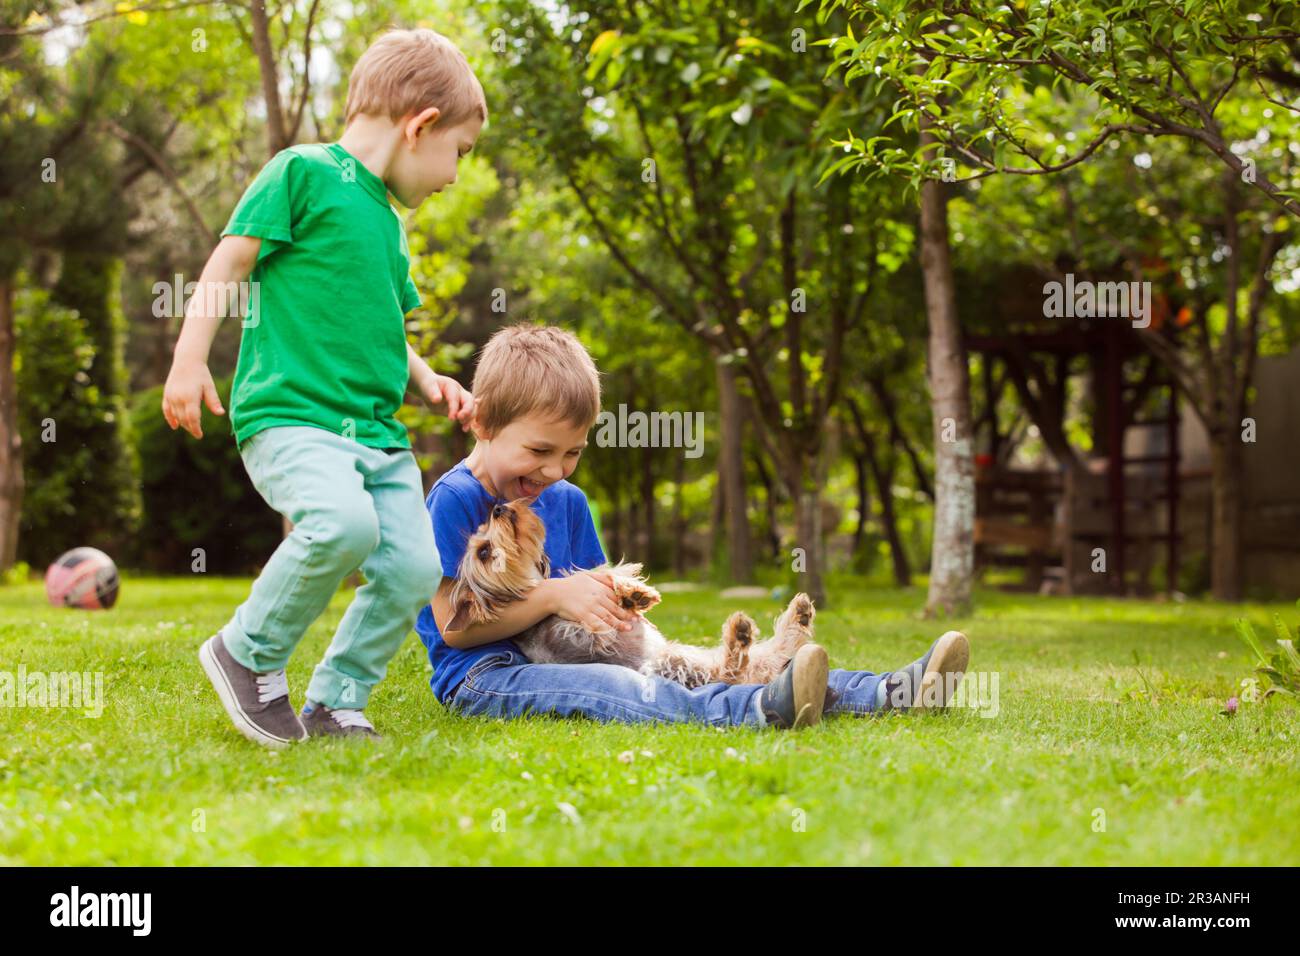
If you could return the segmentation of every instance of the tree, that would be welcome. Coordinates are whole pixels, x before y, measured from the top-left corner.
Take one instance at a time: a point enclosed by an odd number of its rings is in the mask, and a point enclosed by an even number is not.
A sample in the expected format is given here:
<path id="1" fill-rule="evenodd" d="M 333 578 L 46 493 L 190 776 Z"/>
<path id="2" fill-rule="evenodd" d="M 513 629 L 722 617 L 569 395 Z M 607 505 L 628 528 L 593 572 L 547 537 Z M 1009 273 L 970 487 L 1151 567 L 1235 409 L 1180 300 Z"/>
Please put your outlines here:
<path id="1" fill-rule="evenodd" d="M 822 13 L 848 7 L 863 33 L 860 40 L 850 32 L 833 43 L 847 74 L 899 95 L 892 120 L 920 129 L 944 155 L 902 145 L 889 137 L 849 137 L 843 167 L 900 173 L 919 186 L 938 175 L 951 182 L 967 182 L 993 175 L 1037 176 L 1057 174 L 1089 162 L 1116 137 L 1173 138 L 1222 165 L 1223 240 L 1230 251 L 1224 293 L 1226 323 L 1219 351 L 1211 347 L 1209 323 L 1198 319 L 1201 376 L 1188 368 L 1175 346 L 1148 332 L 1147 343 L 1187 388 L 1215 443 L 1215 527 L 1219 529 L 1213 569 L 1215 595 L 1231 600 L 1240 596 L 1239 449 L 1230 447 L 1227 423 L 1242 410 L 1250 384 L 1268 268 L 1281 243 L 1280 226 L 1263 242 L 1249 293 L 1244 290 L 1237 211 L 1253 191 L 1293 216 L 1300 215 L 1295 168 L 1290 152 L 1267 149 L 1268 141 L 1288 137 L 1298 105 L 1279 98 L 1278 89 L 1300 90 L 1300 10 L 1254 0 L 1207 3 L 1077 0 L 1041 4 L 959 0 L 930 7 L 901 0 L 867 4 L 853 0 L 821 0 Z"/>
<path id="2" fill-rule="evenodd" d="M 732 363 L 753 401 L 754 420 L 775 456 L 776 471 L 796 514 L 795 566 L 805 571 L 800 584 L 817 598 L 824 598 L 821 499 L 827 468 L 824 426 L 842 396 L 844 334 L 863 319 L 869 264 L 893 239 L 863 224 L 889 216 L 889 201 L 864 184 L 843 180 L 823 189 L 812 188 L 821 169 L 830 162 L 821 131 L 880 111 L 836 84 L 824 85 L 825 62 L 810 52 L 805 30 L 792 27 L 785 4 L 757 3 L 741 18 L 701 3 L 679 5 L 671 25 L 649 4 L 589 3 L 548 16 L 529 2 L 502 2 L 501 78 L 515 104 L 509 130 L 536 149 L 563 176 L 599 239 L 653 305 L 648 318 L 666 317 L 693 335 L 719 362 Z M 723 447 L 734 452 L 740 444 L 723 436 Z M 742 504 L 726 502 L 733 515 Z M 718 377 L 725 396 L 727 376 Z"/>
<path id="3" fill-rule="evenodd" d="M 850 154 L 826 168 L 824 176 L 867 168 L 872 180 L 893 169 L 884 165 L 871 169 L 866 157 L 874 143 L 903 141 L 914 151 L 916 167 L 911 183 L 920 197 L 920 255 L 928 330 L 927 372 L 933 427 L 935 501 L 930 574 L 925 613 L 964 614 L 970 609 L 974 573 L 975 498 L 969 374 L 957 307 L 948 228 L 949 176 L 939 174 L 939 139 L 933 112 L 921 109 L 910 112 L 898 109 L 865 144 L 851 129 L 847 141 L 832 141 Z M 849 6 L 851 16 L 844 35 L 827 41 L 847 82 L 862 75 L 861 61 L 883 56 L 874 44 L 884 47 L 889 41 L 887 28 L 878 36 L 869 35 L 855 45 L 851 22 L 856 19 L 874 20 L 857 5 L 824 0 L 819 19 L 825 19 L 839 7 Z M 891 61 L 890 80 L 908 75 L 917 83 L 925 80 L 914 61 L 900 58 Z M 914 142 L 906 129 L 890 135 L 883 130 L 899 117 L 910 120 L 916 134 Z M 937 83 L 920 87 L 933 100 L 942 95 Z M 917 27 L 920 34 L 935 32 L 933 20 L 928 18 Z M 904 146 L 894 146 L 895 154 L 907 153 Z M 884 90 L 884 82 L 875 84 L 876 95 Z"/>
<path id="4" fill-rule="evenodd" d="M 1233 601 L 1241 596 L 1241 532 L 1247 424 L 1257 357 L 1272 341 L 1284 342 L 1286 318 L 1275 289 L 1300 255 L 1294 226 L 1263 193 L 1250 189 L 1220 165 L 1205 163 L 1191 143 L 1153 138 L 1136 157 L 1120 149 L 1104 148 L 1088 163 L 1047 180 L 1016 178 L 987 181 L 979 190 L 979 200 L 958 209 L 962 230 L 968 237 L 967 264 L 973 271 L 985 270 L 997 263 L 1023 262 L 1036 269 L 1039 281 L 1059 279 L 1062 269 L 1077 272 L 1082 280 L 1136 279 L 1151 282 L 1158 313 L 1138 333 L 1156 361 L 1171 375 L 1180 395 L 1204 425 L 1211 446 L 1211 580 L 1216 597 Z M 1018 210 L 1013 228 L 1008 228 L 1008 209 Z M 1240 115 L 1248 126 L 1250 113 L 1244 103 Z"/>
<path id="5" fill-rule="evenodd" d="M 1279 89 L 1300 90 L 1300 8 L 1261 0 L 1227 0 L 1215 3 L 1136 0 L 1062 0 L 1041 4 L 995 0 L 949 0 L 933 5 L 904 0 L 819 0 L 823 14 L 846 7 L 863 33 L 860 40 L 850 32 L 834 45 L 850 77 L 875 77 L 878 89 L 891 88 L 900 95 L 894 117 L 915 125 L 927 113 L 935 142 L 945 147 L 953 182 L 995 174 L 1045 175 L 1083 163 L 1114 136 L 1169 136 L 1187 140 L 1291 215 L 1300 215 L 1300 186 L 1290 165 L 1262 164 L 1240 145 L 1221 108 L 1230 93 L 1282 108 L 1280 122 L 1290 123 L 1300 104 L 1278 98 Z M 1089 123 L 1066 141 L 1040 116 L 1032 123 L 1023 113 L 1026 99 L 1050 90 L 1063 103 L 1084 100 Z M 879 165 L 910 175 L 918 186 L 932 162 L 883 138 L 854 142 L 853 164 Z M 957 164 L 975 170 L 966 176 L 956 173 Z"/>

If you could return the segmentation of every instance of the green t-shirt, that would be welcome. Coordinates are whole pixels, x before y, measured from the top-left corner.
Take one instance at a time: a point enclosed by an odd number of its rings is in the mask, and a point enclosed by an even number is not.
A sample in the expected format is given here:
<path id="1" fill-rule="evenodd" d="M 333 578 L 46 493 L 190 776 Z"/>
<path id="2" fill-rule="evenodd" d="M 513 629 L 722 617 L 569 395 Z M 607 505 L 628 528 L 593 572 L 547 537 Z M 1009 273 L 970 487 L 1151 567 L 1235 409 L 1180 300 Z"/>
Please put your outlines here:
<path id="1" fill-rule="evenodd" d="M 395 418 L 409 382 L 405 315 L 422 301 L 410 276 L 409 251 L 401 219 L 389 201 L 385 182 L 337 143 L 297 145 L 280 151 L 260 172 L 239 201 L 222 235 L 255 236 L 262 241 L 250 288 L 229 413 L 238 445 L 265 428 L 284 425 L 315 425 L 373 447 L 411 447 L 407 431 Z"/>

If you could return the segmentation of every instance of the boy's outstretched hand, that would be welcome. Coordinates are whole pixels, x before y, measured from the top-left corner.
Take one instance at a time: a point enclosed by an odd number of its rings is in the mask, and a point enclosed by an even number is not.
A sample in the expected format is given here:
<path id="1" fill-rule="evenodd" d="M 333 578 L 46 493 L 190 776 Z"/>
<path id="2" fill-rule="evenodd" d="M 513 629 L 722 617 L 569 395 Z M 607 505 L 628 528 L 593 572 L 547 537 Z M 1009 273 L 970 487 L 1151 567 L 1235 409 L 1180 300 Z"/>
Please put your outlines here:
<path id="1" fill-rule="evenodd" d="M 196 438 L 202 438 L 201 423 L 201 408 L 204 403 L 215 414 L 220 415 L 224 413 L 213 379 L 205 362 L 180 362 L 173 364 L 164 387 L 162 410 L 166 421 L 174 431 L 179 425 Z"/>
<path id="2" fill-rule="evenodd" d="M 474 399 L 472 394 L 452 378 L 434 373 L 425 377 L 421 384 L 422 394 L 431 405 L 446 404 L 448 417 L 461 423 L 462 430 L 468 432 L 474 411 Z"/>

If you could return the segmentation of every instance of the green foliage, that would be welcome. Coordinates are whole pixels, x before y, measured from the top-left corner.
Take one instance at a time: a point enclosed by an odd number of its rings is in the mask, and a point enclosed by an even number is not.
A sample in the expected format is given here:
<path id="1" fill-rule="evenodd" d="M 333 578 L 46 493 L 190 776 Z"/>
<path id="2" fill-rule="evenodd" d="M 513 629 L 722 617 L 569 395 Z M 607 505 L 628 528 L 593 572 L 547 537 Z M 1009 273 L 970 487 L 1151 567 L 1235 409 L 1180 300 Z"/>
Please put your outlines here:
<path id="1" fill-rule="evenodd" d="M 246 573 L 264 562 L 281 540 L 282 519 L 265 504 L 248 479 L 232 435 L 228 415 L 215 416 L 205 406 L 202 410 L 202 440 L 195 440 L 181 429 L 171 430 L 161 413 L 162 385 L 136 394 L 131 414 L 141 468 L 143 519 L 133 556 L 140 565 L 159 571 L 184 574 L 194 569 L 194 548 L 203 548 L 207 573 Z M 215 381 L 223 406 L 229 408 L 231 378 Z"/>
<path id="2" fill-rule="evenodd" d="M 1266 681 L 1265 698 L 1277 693 L 1295 701 L 1300 699 L 1300 656 L 1295 647 L 1296 638 L 1278 614 L 1273 617 L 1278 652 L 1268 656 L 1256 635 L 1252 624 L 1244 619 L 1237 619 L 1235 626 L 1236 633 L 1255 656 L 1256 670 Z"/>
<path id="3" fill-rule="evenodd" d="M 819 19 L 848 10 L 852 24 L 845 34 L 826 41 L 837 61 L 834 71 L 894 100 L 889 133 L 874 136 L 851 130 L 839 144 L 846 154 L 834 168 L 904 176 L 913 189 L 925 178 L 939 178 L 947 162 L 955 182 L 999 172 L 1039 174 L 1083 160 L 1113 136 L 1172 135 L 1194 141 L 1207 162 L 1238 171 L 1246 161 L 1259 163 L 1248 180 L 1297 214 L 1300 184 L 1291 163 L 1276 160 L 1267 144 L 1287 137 L 1295 118 L 1285 92 L 1295 80 L 1291 42 L 1300 14 L 1294 5 L 1257 0 L 1188 4 L 1162 0 L 1055 0 L 1051 3 L 981 0 L 938 8 L 905 0 L 860 3 L 849 0 L 818 0 Z M 941 150 L 921 149 L 915 137 L 924 114 Z"/>
<path id="4" fill-rule="evenodd" d="M 26 490 L 24 497 L 20 533 L 20 557 L 41 568 L 70 548 L 85 545 L 97 546 L 113 555 L 122 555 L 139 521 L 139 504 L 119 379 L 100 376 L 111 363 L 112 345 L 103 351 L 95 344 L 113 340 L 111 326 L 121 320 L 115 299 L 100 283 L 98 307 L 93 295 L 83 300 L 84 313 L 56 304 L 49 293 L 20 284 L 16 297 L 15 324 L 18 345 L 15 365 Z"/>
<path id="5" fill-rule="evenodd" d="M 26 583 L 32 574 L 32 568 L 25 561 L 18 561 L 11 567 L 0 573 L 0 585 L 6 586 Z"/>

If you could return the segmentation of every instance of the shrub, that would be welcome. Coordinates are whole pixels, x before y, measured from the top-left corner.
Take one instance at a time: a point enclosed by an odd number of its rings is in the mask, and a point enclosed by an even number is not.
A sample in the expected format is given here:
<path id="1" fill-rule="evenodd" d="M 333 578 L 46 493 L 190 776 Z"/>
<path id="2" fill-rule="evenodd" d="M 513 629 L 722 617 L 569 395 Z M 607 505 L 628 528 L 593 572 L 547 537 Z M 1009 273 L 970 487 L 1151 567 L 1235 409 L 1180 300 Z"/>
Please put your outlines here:
<path id="1" fill-rule="evenodd" d="M 134 558 L 143 566 L 164 572 L 191 573 L 195 548 L 202 548 L 208 573 L 251 573 L 266 560 L 281 540 L 282 518 L 265 504 L 249 480 L 233 438 L 228 415 L 217 417 L 204 408 L 201 421 L 204 438 L 197 440 L 181 429 L 171 430 L 161 412 L 162 386 L 136 394 L 131 415 L 141 471 L 143 518 Z M 228 410 L 231 379 L 215 382 L 223 404 Z"/>
<path id="2" fill-rule="evenodd" d="M 42 569 L 69 548 L 90 544 L 116 555 L 128 546 L 139 519 L 138 493 L 119 398 L 101 388 L 94 376 L 97 354 L 91 328 L 79 312 L 56 304 L 44 289 L 20 286 L 15 299 L 16 358 L 15 367 L 25 485 L 20 528 L 19 557 Z"/>

